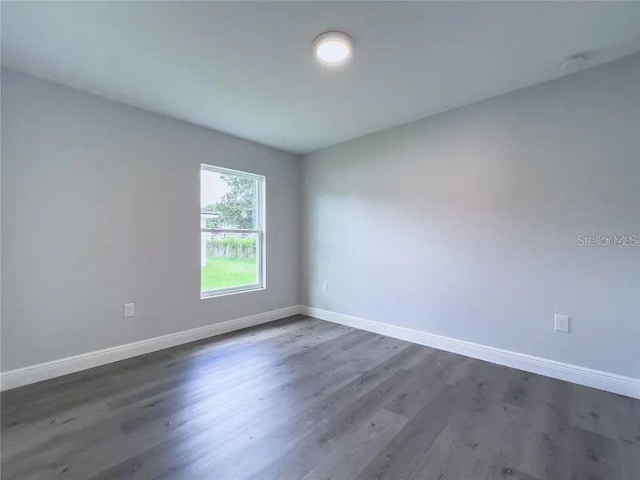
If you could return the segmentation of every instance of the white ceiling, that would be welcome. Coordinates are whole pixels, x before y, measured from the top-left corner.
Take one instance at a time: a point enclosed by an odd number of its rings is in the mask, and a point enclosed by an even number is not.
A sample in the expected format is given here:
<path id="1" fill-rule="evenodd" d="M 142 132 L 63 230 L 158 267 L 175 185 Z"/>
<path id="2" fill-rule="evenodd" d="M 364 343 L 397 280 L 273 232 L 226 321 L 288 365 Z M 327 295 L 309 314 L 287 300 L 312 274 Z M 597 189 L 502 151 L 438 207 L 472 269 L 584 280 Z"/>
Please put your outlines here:
<path id="1" fill-rule="evenodd" d="M 109 98 L 296 153 L 307 152 L 566 74 L 559 66 L 565 56 L 584 51 L 593 52 L 585 68 L 640 51 L 640 3 L 590 2 L 444 2 L 256 2 L 2 2 L 2 64 Z M 353 62 L 341 70 L 328 70 L 315 63 L 309 47 L 316 34 L 335 29 L 349 33 L 356 42 Z"/>

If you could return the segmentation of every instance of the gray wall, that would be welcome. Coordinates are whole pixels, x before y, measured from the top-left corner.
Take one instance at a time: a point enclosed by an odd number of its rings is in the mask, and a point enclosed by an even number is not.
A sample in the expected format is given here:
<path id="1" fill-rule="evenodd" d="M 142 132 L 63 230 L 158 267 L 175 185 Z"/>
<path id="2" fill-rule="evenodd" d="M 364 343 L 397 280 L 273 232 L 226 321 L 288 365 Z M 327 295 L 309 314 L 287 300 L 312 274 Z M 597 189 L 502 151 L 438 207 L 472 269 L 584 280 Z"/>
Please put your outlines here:
<path id="1" fill-rule="evenodd" d="M 2 70 L 2 344 L 2 371 L 297 304 L 299 297 L 299 263 L 298 192 L 300 160 L 292 155 L 146 112 L 45 81 Z M 201 162 L 267 175 L 267 289 L 263 291 L 199 300 L 199 166 Z M 122 310 L 124 302 L 136 303 L 136 317 L 123 319 Z"/>
<path id="2" fill-rule="evenodd" d="M 577 247 L 578 234 L 640 234 L 640 56 L 635 56 L 313 153 L 303 159 L 303 270 L 307 281 L 302 293 L 303 304 L 619 374 L 640 377 L 640 247 Z M 570 335 L 553 331 L 553 313 L 569 314 L 573 322 Z M 321 293 L 321 283 L 329 283 L 329 293 Z"/>

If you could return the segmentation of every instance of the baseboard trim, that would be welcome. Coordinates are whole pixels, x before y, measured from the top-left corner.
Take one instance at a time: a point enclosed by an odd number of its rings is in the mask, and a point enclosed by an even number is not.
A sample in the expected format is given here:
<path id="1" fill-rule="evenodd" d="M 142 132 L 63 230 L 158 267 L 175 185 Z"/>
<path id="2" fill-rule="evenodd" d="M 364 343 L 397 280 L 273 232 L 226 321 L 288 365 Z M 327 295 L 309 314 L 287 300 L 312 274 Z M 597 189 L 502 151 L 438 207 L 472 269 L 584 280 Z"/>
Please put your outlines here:
<path id="1" fill-rule="evenodd" d="M 266 323 L 298 314 L 302 311 L 299 305 L 288 307 L 217 323 L 118 346 L 90 352 L 0 373 L 0 391 L 7 390 L 99 366 L 137 356 L 203 339 Z"/>
<path id="2" fill-rule="evenodd" d="M 312 317 L 371 332 L 443 350 L 502 365 L 610 392 L 640 399 L 640 379 L 628 377 L 552 360 L 456 339 L 358 317 L 307 306 L 301 306 L 301 313 Z"/>

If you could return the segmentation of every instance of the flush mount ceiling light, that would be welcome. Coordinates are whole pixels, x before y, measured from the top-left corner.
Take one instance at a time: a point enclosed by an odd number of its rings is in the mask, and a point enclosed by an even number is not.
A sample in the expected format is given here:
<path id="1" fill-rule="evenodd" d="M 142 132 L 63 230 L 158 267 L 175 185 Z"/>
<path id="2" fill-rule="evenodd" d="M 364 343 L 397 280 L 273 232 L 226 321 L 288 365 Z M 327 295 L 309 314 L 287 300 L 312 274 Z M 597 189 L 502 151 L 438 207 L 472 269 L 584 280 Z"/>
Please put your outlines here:
<path id="1" fill-rule="evenodd" d="M 312 44 L 312 49 L 317 60 L 323 64 L 333 66 L 337 66 L 345 64 L 351 59 L 353 50 L 353 41 L 351 37 L 344 33 L 340 32 L 327 32 L 316 37 Z"/>

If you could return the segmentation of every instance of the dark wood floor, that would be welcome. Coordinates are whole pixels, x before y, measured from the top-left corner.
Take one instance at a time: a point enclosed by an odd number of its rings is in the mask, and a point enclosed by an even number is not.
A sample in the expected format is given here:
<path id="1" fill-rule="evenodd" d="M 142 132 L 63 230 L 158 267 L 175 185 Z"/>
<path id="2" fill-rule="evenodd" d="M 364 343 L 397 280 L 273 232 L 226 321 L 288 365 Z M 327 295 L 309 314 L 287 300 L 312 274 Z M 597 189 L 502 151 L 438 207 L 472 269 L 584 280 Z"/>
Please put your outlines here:
<path id="1" fill-rule="evenodd" d="M 396 479 L 640 480 L 640 401 L 631 399 L 301 316 L 102 367 L 2 393 L 2 479 L 253 479 L 262 480 L 359 479 Z"/>

